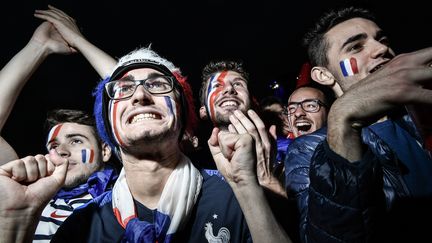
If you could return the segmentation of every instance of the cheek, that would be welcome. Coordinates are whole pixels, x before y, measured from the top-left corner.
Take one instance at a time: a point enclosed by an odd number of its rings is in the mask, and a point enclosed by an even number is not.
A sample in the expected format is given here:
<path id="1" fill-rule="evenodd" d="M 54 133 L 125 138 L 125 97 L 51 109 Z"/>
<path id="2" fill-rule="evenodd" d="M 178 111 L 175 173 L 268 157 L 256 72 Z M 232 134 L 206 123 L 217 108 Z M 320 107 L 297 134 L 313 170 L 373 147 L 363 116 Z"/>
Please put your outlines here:
<path id="1" fill-rule="evenodd" d="M 81 161 L 84 163 L 93 163 L 95 158 L 95 153 L 94 149 L 90 149 L 86 148 L 87 149 L 82 149 L 81 152 Z"/>
<path id="2" fill-rule="evenodd" d="M 111 131 L 114 138 L 119 145 L 123 145 L 123 143 L 119 135 L 119 129 L 121 122 L 120 116 L 121 112 L 120 112 L 122 108 L 121 103 L 120 101 L 112 101 L 114 100 L 110 101 L 108 109 L 109 115 L 109 122 L 111 125 Z"/>

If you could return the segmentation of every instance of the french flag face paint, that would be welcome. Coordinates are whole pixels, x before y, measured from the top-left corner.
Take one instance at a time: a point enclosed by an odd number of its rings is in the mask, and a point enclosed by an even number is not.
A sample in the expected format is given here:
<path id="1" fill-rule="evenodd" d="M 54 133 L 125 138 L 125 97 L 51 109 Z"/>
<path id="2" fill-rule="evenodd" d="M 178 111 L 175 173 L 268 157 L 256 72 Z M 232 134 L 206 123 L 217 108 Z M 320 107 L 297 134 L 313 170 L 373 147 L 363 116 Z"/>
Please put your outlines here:
<path id="1" fill-rule="evenodd" d="M 348 58 L 341 61 L 340 62 L 341 71 L 345 77 L 349 76 L 353 76 L 353 75 L 358 73 L 357 60 L 353 57 L 349 58 L 348 60 Z"/>
<path id="2" fill-rule="evenodd" d="M 48 135 L 46 146 L 48 147 L 48 146 L 51 142 L 55 140 L 59 133 L 63 124 L 58 124 L 54 126 L 50 131 Z"/>
<path id="3" fill-rule="evenodd" d="M 118 133 L 118 131 L 116 123 L 116 118 L 118 115 L 118 106 L 119 100 L 110 100 L 108 109 L 109 113 L 109 117 L 111 125 L 111 129 L 113 134 L 113 136 L 118 145 L 122 146 L 123 144 L 123 143 Z"/>
<path id="4" fill-rule="evenodd" d="M 92 163 L 94 160 L 94 150 L 92 149 L 82 149 L 81 153 L 82 155 L 82 162 L 85 163 Z"/>
<path id="5" fill-rule="evenodd" d="M 207 92 L 207 99 L 206 101 L 207 109 L 210 113 L 209 116 L 212 121 L 214 120 L 215 116 L 215 108 L 214 106 L 215 100 L 218 96 L 223 90 L 225 85 L 224 79 L 228 72 L 226 71 L 222 71 L 224 72 L 218 73 L 212 77 L 211 78 L 208 85 Z"/>
<path id="6" fill-rule="evenodd" d="M 176 119 L 178 117 L 177 110 L 177 104 L 173 98 L 169 96 L 164 96 L 165 101 L 167 106 L 170 113 L 173 117 L 173 119 Z"/>

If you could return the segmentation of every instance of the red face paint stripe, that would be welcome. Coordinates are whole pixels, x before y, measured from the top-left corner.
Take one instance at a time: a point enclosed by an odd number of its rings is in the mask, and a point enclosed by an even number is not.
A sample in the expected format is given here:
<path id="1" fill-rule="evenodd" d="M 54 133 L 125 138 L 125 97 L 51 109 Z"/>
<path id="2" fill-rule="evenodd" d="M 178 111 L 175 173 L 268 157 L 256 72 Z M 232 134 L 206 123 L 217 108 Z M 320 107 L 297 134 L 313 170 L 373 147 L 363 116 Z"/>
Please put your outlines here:
<path id="1" fill-rule="evenodd" d="M 356 59 L 353 57 L 351 57 L 350 60 L 351 67 L 354 74 L 358 73 L 359 72 L 358 69 Z"/>

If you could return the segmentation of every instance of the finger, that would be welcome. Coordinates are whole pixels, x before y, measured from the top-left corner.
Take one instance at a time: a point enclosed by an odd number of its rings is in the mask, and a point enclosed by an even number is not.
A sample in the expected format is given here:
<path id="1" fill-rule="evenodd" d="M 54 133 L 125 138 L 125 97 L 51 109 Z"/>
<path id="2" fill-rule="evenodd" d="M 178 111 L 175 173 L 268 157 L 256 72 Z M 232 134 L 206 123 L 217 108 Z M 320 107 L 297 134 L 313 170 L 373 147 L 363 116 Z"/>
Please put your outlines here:
<path id="1" fill-rule="evenodd" d="M 25 181 L 27 182 L 31 182 L 35 181 L 39 178 L 39 174 L 38 163 L 35 157 L 33 156 L 29 156 L 23 159 L 25 165 L 26 173 L 27 174 L 26 177 L 27 177 Z"/>
<path id="2" fill-rule="evenodd" d="M 254 123 L 259 135 L 261 146 L 265 147 L 264 148 L 264 154 L 267 165 L 268 164 L 270 160 L 271 147 L 271 143 L 265 125 L 262 120 L 261 120 L 257 114 L 257 113 L 252 110 L 248 110 L 248 114 L 251 119 Z"/>
<path id="3" fill-rule="evenodd" d="M 0 167 L 1 169 L 1 173 L 2 175 L 7 176 L 18 182 L 24 181 L 27 177 L 27 173 L 26 173 L 24 161 L 22 159 L 18 159 L 5 164 Z"/>
<path id="4" fill-rule="evenodd" d="M 218 137 L 219 129 L 215 127 L 212 131 L 212 133 L 208 141 L 208 144 L 212 146 L 218 146 Z"/>
<path id="5" fill-rule="evenodd" d="M 228 131 L 232 133 L 238 133 L 234 126 L 231 124 L 229 124 L 228 127 Z"/>
<path id="6" fill-rule="evenodd" d="M 411 57 L 417 61 L 413 63 L 417 63 L 427 65 L 429 66 L 432 62 L 432 47 L 428 47 L 408 54 L 413 56 Z"/>
<path id="7" fill-rule="evenodd" d="M 231 115 L 230 114 L 229 119 L 231 123 L 234 127 L 236 129 L 237 133 L 242 134 L 247 133 L 247 131 L 246 129 L 240 121 L 235 115 Z M 234 114 L 236 113 L 235 111 Z"/>
<path id="8" fill-rule="evenodd" d="M 269 129 L 269 132 L 273 138 L 273 139 L 277 139 L 276 128 L 276 126 L 275 125 L 271 125 Z"/>
<path id="9" fill-rule="evenodd" d="M 236 117 L 243 128 L 243 129 L 247 129 L 245 130 L 247 131 L 242 133 L 250 133 L 250 134 L 254 133 L 258 135 L 256 131 L 256 127 L 255 126 L 250 119 L 246 116 L 240 111 L 236 110 L 234 113 L 235 119 Z"/>
<path id="10" fill-rule="evenodd" d="M 67 14 L 63 11 L 51 5 L 48 5 L 48 8 L 58 15 L 58 16 L 69 20 L 70 21 L 74 22 L 75 24 L 76 20 Z"/>
<path id="11" fill-rule="evenodd" d="M 55 168 L 54 172 L 52 173 L 52 177 L 56 180 L 59 186 L 59 189 L 62 185 L 63 186 L 65 180 L 66 174 L 68 168 L 69 162 L 67 159 L 63 158 L 53 149 L 51 149 L 49 155 L 49 160 L 53 162 L 56 165 Z"/>
<path id="12" fill-rule="evenodd" d="M 219 145 L 221 152 L 225 158 L 229 159 L 230 161 L 233 156 L 233 154 L 235 149 L 235 145 L 237 141 L 239 138 L 239 134 L 228 133 L 224 133 L 220 132 L 218 135 Z"/>
<path id="13" fill-rule="evenodd" d="M 39 155 L 34 156 L 37 163 L 38 173 L 40 178 L 46 177 L 48 175 L 47 170 L 47 163 L 48 163 L 45 157 L 45 156 L 39 154 Z"/>

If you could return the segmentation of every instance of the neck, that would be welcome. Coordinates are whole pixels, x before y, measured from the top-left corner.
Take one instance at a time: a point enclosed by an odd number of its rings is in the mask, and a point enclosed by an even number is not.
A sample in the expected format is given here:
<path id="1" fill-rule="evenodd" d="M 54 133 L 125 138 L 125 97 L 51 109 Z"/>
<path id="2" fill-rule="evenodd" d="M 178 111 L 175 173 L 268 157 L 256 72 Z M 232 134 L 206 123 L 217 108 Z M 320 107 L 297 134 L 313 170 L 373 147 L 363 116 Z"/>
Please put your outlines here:
<path id="1" fill-rule="evenodd" d="M 170 175 L 180 161 L 182 154 L 177 145 L 174 149 L 170 149 L 164 146 L 163 151 L 153 151 L 150 153 L 143 153 L 136 155 L 129 154 L 122 152 L 123 165 L 125 170 L 126 178 L 129 188 L 134 199 L 151 209 L 156 208 L 165 185 Z M 166 151 L 172 151 L 167 153 Z"/>

